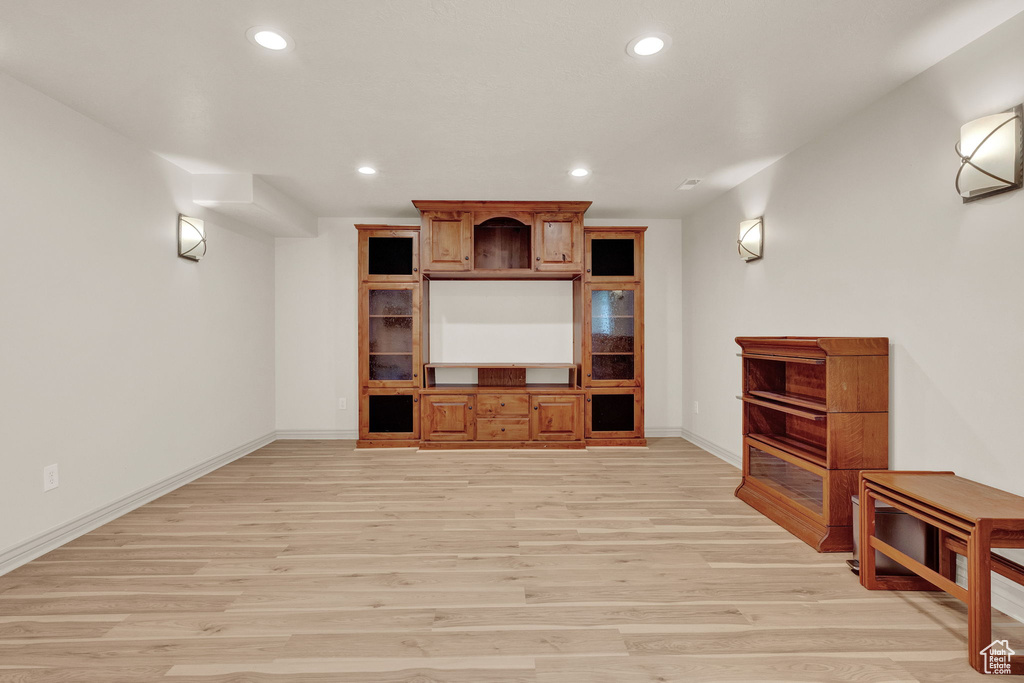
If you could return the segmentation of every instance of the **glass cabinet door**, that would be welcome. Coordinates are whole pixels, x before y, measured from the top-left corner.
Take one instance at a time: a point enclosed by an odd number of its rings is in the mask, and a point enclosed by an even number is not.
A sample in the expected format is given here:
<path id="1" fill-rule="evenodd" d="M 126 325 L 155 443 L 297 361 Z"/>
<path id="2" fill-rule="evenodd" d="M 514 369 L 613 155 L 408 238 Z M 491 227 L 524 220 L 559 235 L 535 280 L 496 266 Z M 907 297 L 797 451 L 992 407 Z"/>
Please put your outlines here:
<path id="1" fill-rule="evenodd" d="M 419 285 L 368 285 L 365 292 L 364 309 L 366 335 L 361 341 L 365 346 L 367 367 L 363 368 L 367 386 L 419 386 Z"/>
<path id="2" fill-rule="evenodd" d="M 587 289 L 587 332 L 589 344 L 589 351 L 584 358 L 585 383 L 590 386 L 628 386 L 637 384 L 639 375 L 642 371 L 642 344 L 638 343 L 638 335 L 642 322 L 637 286 L 632 284 L 613 285 L 590 285 Z"/>

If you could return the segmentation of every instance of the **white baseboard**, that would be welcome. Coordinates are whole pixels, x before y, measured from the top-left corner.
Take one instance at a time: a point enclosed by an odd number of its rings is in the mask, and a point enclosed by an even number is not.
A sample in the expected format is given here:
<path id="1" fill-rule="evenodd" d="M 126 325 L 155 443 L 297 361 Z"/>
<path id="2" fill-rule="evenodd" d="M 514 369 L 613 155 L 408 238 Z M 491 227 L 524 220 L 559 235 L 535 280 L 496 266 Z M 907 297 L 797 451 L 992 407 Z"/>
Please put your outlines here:
<path id="1" fill-rule="evenodd" d="M 742 469 L 742 457 L 726 449 L 702 438 L 685 429 L 681 429 L 681 436 L 685 439 L 705 450 L 738 469 Z"/>
<path id="2" fill-rule="evenodd" d="M 650 438 L 673 437 L 684 437 L 681 428 L 677 427 L 660 428 L 658 427 L 646 427 L 644 431 L 646 437 Z"/>
<path id="3" fill-rule="evenodd" d="M 358 431 L 354 430 L 278 430 L 276 433 L 276 439 L 303 440 L 358 440 Z"/>
<path id="4" fill-rule="evenodd" d="M 245 444 L 148 486 L 9 548 L 0 550 L 0 576 L 54 549 L 204 475 L 252 452 L 274 441 L 278 437 L 274 431 Z"/>

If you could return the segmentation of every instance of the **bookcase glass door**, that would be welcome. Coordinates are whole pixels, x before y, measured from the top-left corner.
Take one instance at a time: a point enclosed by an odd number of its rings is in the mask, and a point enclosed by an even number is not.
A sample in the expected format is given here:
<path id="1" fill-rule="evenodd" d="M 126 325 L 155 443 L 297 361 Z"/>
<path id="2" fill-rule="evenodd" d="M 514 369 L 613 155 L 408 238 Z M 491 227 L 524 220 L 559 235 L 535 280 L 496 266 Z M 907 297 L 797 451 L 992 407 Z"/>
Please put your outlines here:
<path id="1" fill-rule="evenodd" d="M 377 382 L 413 381 L 414 371 L 414 310 L 412 289 L 372 289 L 368 289 L 368 309 L 369 381 Z"/>
<path id="2" fill-rule="evenodd" d="M 635 321 L 634 304 L 635 292 L 630 289 L 596 289 L 591 292 L 591 364 L 592 379 L 596 381 L 609 380 L 632 380 L 635 375 L 634 361 L 635 345 Z"/>

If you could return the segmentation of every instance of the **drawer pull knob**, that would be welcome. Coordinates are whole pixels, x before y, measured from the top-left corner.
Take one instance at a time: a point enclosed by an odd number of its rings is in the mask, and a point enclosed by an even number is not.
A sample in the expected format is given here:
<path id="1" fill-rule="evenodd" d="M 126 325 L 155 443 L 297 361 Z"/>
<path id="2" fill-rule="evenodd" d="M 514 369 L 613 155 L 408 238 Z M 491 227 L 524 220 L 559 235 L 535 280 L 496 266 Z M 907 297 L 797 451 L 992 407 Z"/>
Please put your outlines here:
<path id="1" fill-rule="evenodd" d="M 501 428 L 501 431 L 504 432 L 505 432 L 505 428 Z"/>
<path id="2" fill-rule="evenodd" d="M 504 407 L 505 405 L 505 403 L 503 402 L 499 404 L 501 405 L 499 406 Z"/>

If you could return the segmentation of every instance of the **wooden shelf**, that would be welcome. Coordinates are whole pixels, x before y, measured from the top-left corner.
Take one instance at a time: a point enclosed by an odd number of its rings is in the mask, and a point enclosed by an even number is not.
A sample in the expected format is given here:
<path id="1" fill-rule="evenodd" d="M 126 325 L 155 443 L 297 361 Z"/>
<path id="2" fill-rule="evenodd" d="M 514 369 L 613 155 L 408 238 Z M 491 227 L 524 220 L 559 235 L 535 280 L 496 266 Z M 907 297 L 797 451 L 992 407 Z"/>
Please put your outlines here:
<path id="1" fill-rule="evenodd" d="M 751 396 L 741 396 L 740 398 L 746 403 L 757 405 L 814 421 L 821 421 L 826 419 L 826 414 L 822 412 L 818 412 L 800 408 L 795 406 L 776 402 Z"/>
<path id="2" fill-rule="evenodd" d="M 380 352 L 370 351 L 369 354 L 371 356 L 411 356 L 414 354 L 411 352 Z"/>
<path id="3" fill-rule="evenodd" d="M 816 365 L 825 365 L 825 358 L 807 358 L 791 356 L 781 356 L 744 353 L 736 355 L 746 358 L 792 363 Z"/>
<path id="4" fill-rule="evenodd" d="M 814 464 L 825 467 L 827 459 L 825 449 L 819 446 L 802 441 L 790 436 L 761 434 L 750 433 L 748 437 L 761 443 L 784 451 Z"/>
<path id="5" fill-rule="evenodd" d="M 622 351 L 620 352 L 592 352 L 591 355 L 594 356 L 613 356 L 634 355 L 634 351 Z"/>
<path id="6" fill-rule="evenodd" d="M 816 398 L 797 394 L 786 394 L 760 390 L 752 390 L 747 393 L 753 396 L 800 407 L 822 412 L 827 412 L 827 407 L 824 401 Z"/>
<path id="7" fill-rule="evenodd" d="M 413 318 L 414 316 L 407 314 L 371 314 L 367 316 L 370 318 Z"/>

